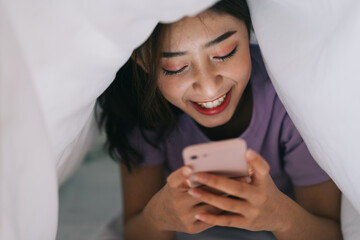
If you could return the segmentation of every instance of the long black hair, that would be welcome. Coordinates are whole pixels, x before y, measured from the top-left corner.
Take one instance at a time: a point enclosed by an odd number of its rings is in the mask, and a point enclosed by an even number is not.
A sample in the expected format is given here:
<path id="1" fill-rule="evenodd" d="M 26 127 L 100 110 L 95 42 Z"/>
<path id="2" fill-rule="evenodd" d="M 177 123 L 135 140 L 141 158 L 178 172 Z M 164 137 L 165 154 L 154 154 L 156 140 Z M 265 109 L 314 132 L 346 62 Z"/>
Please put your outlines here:
<path id="1" fill-rule="evenodd" d="M 101 113 L 98 122 L 100 127 L 104 126 L 107 136 L 107 147 L 110 155 L 114 160 L 119 160 L 126 165 L 130 171 L 132 165 L 136 165 L 142 163 L 143 157 L 129 141 L 129 136 L 133 131 L 136 126 L 139 129 L 143 138 L 150 144 L 155 147 L 160 142 L 164 140 L 167 135 L 176 125 L 176 117 L 181 111 L 167 101 L 162 95 L 157 86 L 158 69 L 161 56 L 161 47 L 163 42 L 164 32 L 168 25 L 159 23 L 150 36 L 141 46 L 134 50 L 131 58 L 121 67 L 112 83 L 98 99 L 98 105 L 101 109 Z M 209 9 L 220 14 L 228 14 L 233 16 L 244 22 L 250 37 L 251 23 L 250 14 L 246 0 L 221 0 Z M 138 60 L 142 62 L 142 68 L 137 64 Z M 153 132 L 152 136 L 146 133 L 150 131 Z M 143 68 L 147 70 L 146 73 Z"/>

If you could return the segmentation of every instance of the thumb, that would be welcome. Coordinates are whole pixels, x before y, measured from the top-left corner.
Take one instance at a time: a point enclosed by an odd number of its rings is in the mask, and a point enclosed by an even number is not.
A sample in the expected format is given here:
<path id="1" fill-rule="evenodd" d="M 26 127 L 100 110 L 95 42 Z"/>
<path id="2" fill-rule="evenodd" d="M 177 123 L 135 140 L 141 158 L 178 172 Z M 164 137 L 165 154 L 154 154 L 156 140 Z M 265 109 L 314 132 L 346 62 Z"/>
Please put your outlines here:
<path id="1" fill-rule="evenodd" d="M 186 191 L 190 188 L 190 184 L 189 177 L 190 177 L 192 173 L 192 169 L 188 166 L 183 166 L 170 174 L 167 179 L 167 182 L 170 187 L 176 189 L 182 190 L 186 190 Z"/>
<path id="2" fill-rule="evenodd" d="M 249 169 L 249 174 L 252 179 L 253 183 L 262 182 L 269 175 L 270 167 L 268 163 L 262 157 L 262 156 L 253 150 L 249 149 L 247 151 L 245 156 L 248 163 Z"/>

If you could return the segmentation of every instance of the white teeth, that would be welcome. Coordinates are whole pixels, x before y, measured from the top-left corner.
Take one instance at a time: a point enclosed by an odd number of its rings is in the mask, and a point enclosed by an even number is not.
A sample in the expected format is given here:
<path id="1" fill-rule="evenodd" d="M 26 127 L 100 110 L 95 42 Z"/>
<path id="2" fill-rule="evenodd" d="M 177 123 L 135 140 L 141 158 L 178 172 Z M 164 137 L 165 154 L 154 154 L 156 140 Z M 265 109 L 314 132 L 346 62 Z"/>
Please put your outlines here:
<path id="1" fill-rule="evenodd" d="M 204 108 L 213 108 L 218 106 L 221 105 L 224 100 L 226 96 L 226 93 L 225 95 L 220 98 L 219 98 L 216 100 L 211 102 L 201 103 L 196 103 L 200 106 Z"/>

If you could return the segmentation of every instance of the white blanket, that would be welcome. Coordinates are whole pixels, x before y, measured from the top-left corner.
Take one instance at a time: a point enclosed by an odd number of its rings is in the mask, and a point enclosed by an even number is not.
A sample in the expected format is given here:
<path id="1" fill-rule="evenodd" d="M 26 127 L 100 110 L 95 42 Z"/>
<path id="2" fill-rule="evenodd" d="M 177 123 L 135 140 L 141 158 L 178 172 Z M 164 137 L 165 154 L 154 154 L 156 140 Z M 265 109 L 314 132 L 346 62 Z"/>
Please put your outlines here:
<path id="1" fill-rule="evenodd" d="M 359 92 L 360 84 L 359 70 L 360 42 L 360 2 L 355 0 L 327 0 L 317 1 L 305 0 L 299 1 L 249 0 L 256 35 L 276 90 L 292 119 L 302 135 L 312 154 L 323 169 L 332 177 L 347 199 L 343 199 L 343 230 L 347 239 L 360 239 L 359 221 L 360 203 L 360 153 L 359 149 L 360 141 L 360 96 Z"/>
<path id="2" fill-rule="evenodd" d="M 110 83 L 117 70 L 129 56 L 133 48 L 145 40 L 158 21 L 173 21 L 186 14 L 193 14 L 212 4 L 215 0 L 152 0 L 124 0 L 84 1 L 76 0 L 54 1 L 36 0 L 32 1 L 10 0 L 0 0 L 0 206 L 0 240 L 26 239 L 43 240 L 55 239 L 57 220 L 57 185 L 66 179 L 84 156 L 96 133 L 96 128 L 92 114 L 95 100 Z M 343 228 L 347 239 L 359 239 L 360 187 L 356 187 L 360 179 L 357 170 L 360 166 L 357 148 L 360 131 L 360 95 L 356 92 L 360 85 L 356 72 L 360 38 L 360 2 L 356 0 L 285 1 L 273 0 L 250 0 L 250 4 L 256 34 L 274 84 L 282 100 L 317 161 L 331 175 L 346 197 L 343 202 Z"/>

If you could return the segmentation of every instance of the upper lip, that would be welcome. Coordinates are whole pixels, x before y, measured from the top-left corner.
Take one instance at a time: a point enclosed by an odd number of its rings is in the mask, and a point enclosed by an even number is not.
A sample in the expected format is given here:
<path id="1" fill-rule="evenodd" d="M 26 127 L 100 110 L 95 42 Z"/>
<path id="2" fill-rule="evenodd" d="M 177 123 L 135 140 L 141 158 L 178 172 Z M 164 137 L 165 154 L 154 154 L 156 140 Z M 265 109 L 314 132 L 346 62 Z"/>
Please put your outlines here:
<path id="1" fill-rule="evenodd" d="M 193 101 L 191 102 L 198 103 L 203 103 L 212 102 L 220 98 L 229 93 L 231 89 L 230 90 L 226 92 L 221 95 L 220 95 L 217 97 L 211 100 L 199 101 Z"/>

